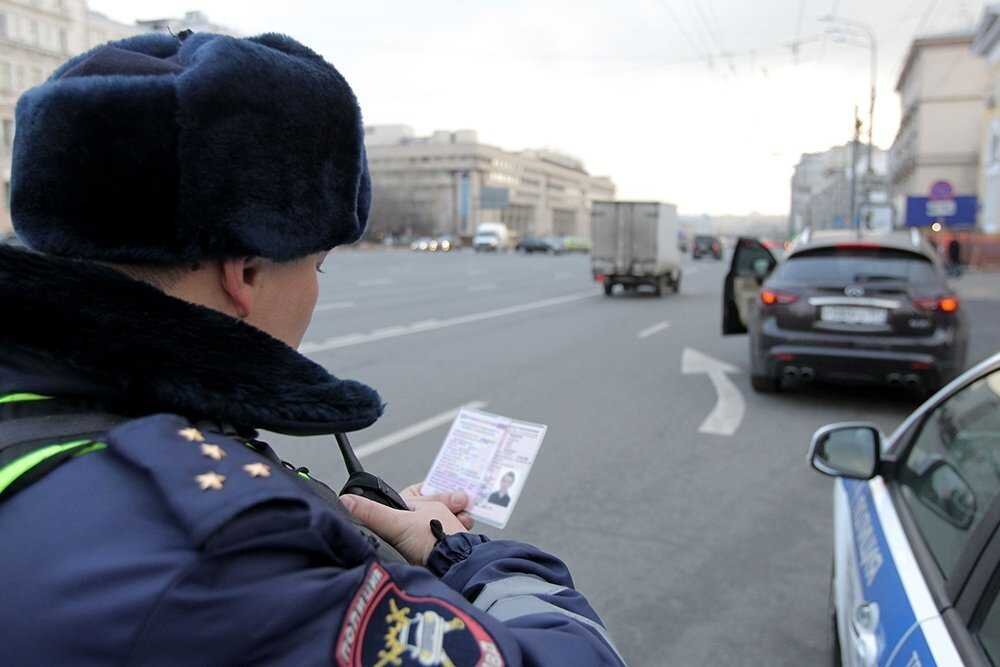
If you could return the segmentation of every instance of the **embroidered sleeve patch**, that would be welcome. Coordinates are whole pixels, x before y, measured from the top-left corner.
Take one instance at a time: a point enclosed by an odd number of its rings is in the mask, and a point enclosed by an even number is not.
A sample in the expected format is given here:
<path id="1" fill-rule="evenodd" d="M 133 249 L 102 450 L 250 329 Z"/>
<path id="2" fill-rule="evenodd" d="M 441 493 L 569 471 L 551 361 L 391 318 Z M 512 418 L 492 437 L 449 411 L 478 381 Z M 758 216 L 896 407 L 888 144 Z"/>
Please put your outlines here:
<path id="1" fill-rule="evenodd" d="M 475 619 L 450 603 L 436 598 L 411 596 L 400 590 L 381 566 L 373 564 L 347 610 L 334 650 L 337 667 L 397 667 L 414 666 L 425 667 L 467 665 L 479 667 L 504 667 L 504 661 L 493 639 Z"/>

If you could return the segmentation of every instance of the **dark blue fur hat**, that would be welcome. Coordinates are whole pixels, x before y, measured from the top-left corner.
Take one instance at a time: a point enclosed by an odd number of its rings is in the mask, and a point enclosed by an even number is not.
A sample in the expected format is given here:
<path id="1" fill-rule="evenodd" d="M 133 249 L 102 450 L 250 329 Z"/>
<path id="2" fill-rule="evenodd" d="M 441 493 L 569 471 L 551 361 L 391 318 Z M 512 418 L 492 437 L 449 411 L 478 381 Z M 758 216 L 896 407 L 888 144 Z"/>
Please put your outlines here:
<path id="1" fill-rule="evenodd" d="M 286 36 L 271 33 L 245 39 L 199 32 L 182 38 L 161 34 L 147 34 L 100 46 L 65 63 L 45 83 L 24 93 L 17 105 L 12 171 L 11 213 L 17 233 L 32 249 L 56 255 L 122 263 L 173 264 L 200 259 L 258 256 L 284 261 L 358 240 L 365 228 L 371 197 L 360 110 L 351 89 L 338 71 L 314 52 Z"/>

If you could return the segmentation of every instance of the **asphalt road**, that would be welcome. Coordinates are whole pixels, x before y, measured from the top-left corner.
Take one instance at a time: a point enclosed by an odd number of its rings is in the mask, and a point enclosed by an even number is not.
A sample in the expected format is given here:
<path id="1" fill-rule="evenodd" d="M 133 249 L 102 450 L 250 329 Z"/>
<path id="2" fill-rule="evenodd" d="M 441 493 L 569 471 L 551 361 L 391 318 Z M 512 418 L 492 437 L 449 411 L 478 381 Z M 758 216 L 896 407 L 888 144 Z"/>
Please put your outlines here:
<path id="1" fill-rule="evenodd" d="M 810 470 L 804 459 L 811 433 L 822 424 L 844 420 L 871 420 L 888 433 L 916 406 L 911 398 L 888 391 L 816 386 L 790 393 L 758 395 L 749 390 L 746 339 L 720 336 L 721 261 L 686 261 L 682 292 L 659 299 L 641 294 L 606 298 L 589 277 L 589 257 L 452 254 L 343 250 L 327 261 L 320 301 L 303 349 L 337 376 L 360 380 L 378 388 L 389 408 L 374 427 L 351 436 L 356 447 L 389 439 L 397 444 L 365 458 L 365 466 L 399 488 L 424 477 L 446 433 L 447 421 L 407 439 L 406 432 L 473 400 L 486 402 L 485 410 L 549 425 L 548 435 L 507 529 L 481 528 L 486 534 L 533 543 L 565 559 L 581 589 L 605 620 L 623 655 L 633 665 L 819 664 L 826 658 L 828 581 L 831 553 L 831 482 Z M 699 427 L 716 402 L 716 391 L 707 375 L 680 372 L 686 347 L 733 366 L 732 380 L 745 400 L 746 412 L 733 435 L 700 434 Z M 296 439 L 275 435 L 270 438 L 280 454 L 338 487 L 346 477 L 332 438 Z M 972 362 L 1000 348 L 1000 304 L 988 289 L 963 302 L 973 319 Z"/>

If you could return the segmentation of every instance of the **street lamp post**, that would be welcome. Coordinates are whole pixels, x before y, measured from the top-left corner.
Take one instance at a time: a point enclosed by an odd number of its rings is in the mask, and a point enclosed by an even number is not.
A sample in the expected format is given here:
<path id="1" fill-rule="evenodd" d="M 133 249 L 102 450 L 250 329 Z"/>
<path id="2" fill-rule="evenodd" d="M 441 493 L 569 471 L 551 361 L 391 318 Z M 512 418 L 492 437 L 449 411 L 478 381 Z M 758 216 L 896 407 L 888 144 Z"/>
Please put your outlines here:
<path id="1" fill-rule="evenodd" d="M 821 16 L 820 21 L 833 24 L 831 29 L 837 32 L 842 38 L 838 41 L 870 49 L 870 90 L 868 131 L 867 170 L 868 182 L 873 171 L 873 139 L 874 113 L 877 85 L 877 40 L 873 29 L 865 23 L 849 19 L 832 15 Z M 852 29 L 854 36 L 864 36 L 868 42 L 849 41 L 841 31 L 845 28 Z M 865 193 L 865 200 L 869 197 L 868 184 L 866 182 Z M 854 210 L 854 201 L 850 208 Z M 851 170 L 855 168 L 854 163 Z"/>

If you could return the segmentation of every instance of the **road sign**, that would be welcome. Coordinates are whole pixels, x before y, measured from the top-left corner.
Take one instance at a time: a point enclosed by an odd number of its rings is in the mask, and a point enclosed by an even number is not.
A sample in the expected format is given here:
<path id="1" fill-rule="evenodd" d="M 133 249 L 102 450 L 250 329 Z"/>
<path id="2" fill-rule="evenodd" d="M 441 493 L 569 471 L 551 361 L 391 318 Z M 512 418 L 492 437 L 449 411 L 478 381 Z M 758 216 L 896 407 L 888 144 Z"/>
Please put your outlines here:
<path id="1" fill-rule="evenodd" d="M 930 226 L 936 223 L 946 227 L 974 226 L 977 209 L 977 198 L 973 196 L 959 196 L 955 194 L 952 184 L 944 179 L 933 183 L 927 197 L 907 197 L 906 214 L 905 220 L 907 226 L 914 227 Z"/>

